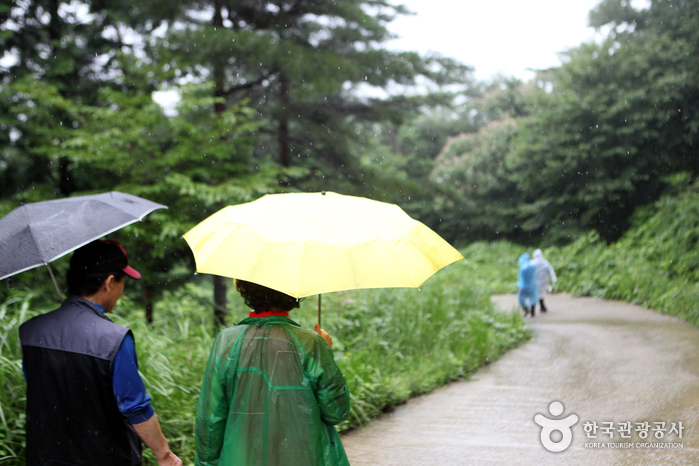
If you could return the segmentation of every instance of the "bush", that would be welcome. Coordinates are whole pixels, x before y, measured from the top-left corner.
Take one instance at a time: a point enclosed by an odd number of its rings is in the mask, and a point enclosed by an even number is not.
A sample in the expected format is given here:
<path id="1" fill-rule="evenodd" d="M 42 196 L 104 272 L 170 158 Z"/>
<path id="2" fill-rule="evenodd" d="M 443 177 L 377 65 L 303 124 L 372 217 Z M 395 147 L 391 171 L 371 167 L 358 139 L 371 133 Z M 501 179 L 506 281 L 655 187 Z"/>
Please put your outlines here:
<path id="1" fill-rule="evenodd" d="M 30 310 L 30 296 L 12 293 L 7 300 L 0 305 L 0 464 L 24 464 L 18 461 L 23 455 L 25 445 L 24 438 L 26 386 L 22 370 L 21 348 L 19 340 L 18 328 L 20 324 L 36 314 Z"/>
<path id="2" fill-rule="evenodd" d="M 489 294 L 505 294 L 517 292 L 517 280 L 519 268 L 517 260 L 525 251 L 532 254 L 533 250 L 504 241 L 498 241 L 489 243 L 481 242 L 474 243 L 461 251 L 467 262 L 465 267 L 472 281 L 471 286 L 485 291 Z"/>
<path id="3" fill-rule="evenodd" d="M 691 186 L 682 193 L 664 197 L 649 208 L 639 211 L 636 215 L 633 228 L 614 244 L 607 245 L 594 233 L 588 233 L 572 244 L 557 251 L 554 264 L 561 278 L 559 287 L 575 294 L 622 300 L 653 308 L 664 313 L 677 316 L 695 325 L 699 325 L 699 251 L 696 247 L 699 236 L 699 194 L 696 187 Z"/>

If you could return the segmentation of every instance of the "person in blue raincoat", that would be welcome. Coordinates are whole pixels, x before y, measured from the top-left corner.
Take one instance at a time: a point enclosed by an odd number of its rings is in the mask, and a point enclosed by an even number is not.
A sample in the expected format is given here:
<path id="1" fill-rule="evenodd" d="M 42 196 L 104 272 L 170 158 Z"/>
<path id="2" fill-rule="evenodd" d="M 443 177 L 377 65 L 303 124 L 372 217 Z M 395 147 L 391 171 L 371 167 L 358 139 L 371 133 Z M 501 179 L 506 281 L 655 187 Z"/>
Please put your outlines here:
<path id="1" fill-rule="evenodd" d="M 518 260 L 519 265 L 518 286 L 518 296 L 519 302 L 524 311 L 524 316 L 530 315 L 534 318 L 537 298 L 536 266 L 531 263 L 529 253 L 524 253 Z"/>

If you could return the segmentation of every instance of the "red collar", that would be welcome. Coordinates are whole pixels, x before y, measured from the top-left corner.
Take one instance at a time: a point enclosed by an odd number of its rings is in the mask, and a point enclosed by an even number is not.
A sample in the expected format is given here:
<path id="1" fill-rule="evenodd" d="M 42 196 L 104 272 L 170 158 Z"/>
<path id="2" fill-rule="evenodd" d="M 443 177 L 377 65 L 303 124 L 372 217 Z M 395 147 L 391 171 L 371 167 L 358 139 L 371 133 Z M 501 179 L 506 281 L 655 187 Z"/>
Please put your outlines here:
<path id="1" fill-rule="evenodd" d="M 289 313 L 288 311 L 268 310 L 270 311 L 250 312 L 249 317 L 262 317 L 281 316 L 288 317 Z"/>

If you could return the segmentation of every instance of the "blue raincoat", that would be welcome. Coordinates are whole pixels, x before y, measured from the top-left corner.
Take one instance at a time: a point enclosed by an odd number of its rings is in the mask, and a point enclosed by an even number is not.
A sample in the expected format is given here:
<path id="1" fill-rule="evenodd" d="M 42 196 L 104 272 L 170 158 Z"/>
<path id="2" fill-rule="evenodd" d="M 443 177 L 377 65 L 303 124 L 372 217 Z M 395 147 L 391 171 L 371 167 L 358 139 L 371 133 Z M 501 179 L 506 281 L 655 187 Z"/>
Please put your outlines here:
<path id="1" fill-rule="evenodd" d="M 518 286 L 518 298 L 521 306 L 526 307 L 535 306 L 537 302 L 536 266 L 530 262 L 530 257 L 529 253 L 524 253 L 518 260 L 519 265 Z"/>

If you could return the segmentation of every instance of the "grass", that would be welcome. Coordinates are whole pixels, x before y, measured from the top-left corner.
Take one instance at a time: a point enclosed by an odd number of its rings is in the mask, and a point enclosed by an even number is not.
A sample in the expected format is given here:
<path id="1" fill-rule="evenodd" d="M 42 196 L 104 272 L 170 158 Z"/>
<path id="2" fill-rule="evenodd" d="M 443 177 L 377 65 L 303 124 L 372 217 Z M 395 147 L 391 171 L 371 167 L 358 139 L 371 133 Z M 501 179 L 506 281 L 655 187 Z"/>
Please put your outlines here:
<path id="1" fill-rule="evenodd" d="M 666 314 L 679 317 L 694 325 L 699 326 L 699 226 L 699 186 L 685 185 L 679 187 L 673 194 L 665 196 L 652 205 L 637 212 L 632 227 L 619 241 L 610 245 L 604 244 L 596 234 L 592 233 L 583 236 L 571 245 L 559 249 L 552 263 L 561 276 L 561 288 L 574 294 L 621 300 L 645 306 Z"/>
<path id="2" fill-rule="evenodd" d="M 481 277 L 489 261 L 486 249 L 464 250 L 470 263 L 458 262 L 439 272 L 418 289 L 361 290 L 323 295 L 323 326 L 334 338 L 335 356 L 347 379 L 352 396 L 351 417 L 338 427 L 340 431 L 364 425 L 382 412 L 416 395 L 426 393 L 450 381 L 467 376 L 475 369 L 494 360 L 503 352 L 531 335 L 519 314 L 499 311 L 489 300 L 490 289 L 502 289 L 511 278 L 492 271 L 492 276 Z M 174 451 L 188 464 L 193 464 L 194 452 L 193 423 L 199 387 L 213 339 L 210 306 L 201 303 L 208 301 L 210 290 L 206 285 L 192 283 L 166 295 L 157 305 L 155 324 L 149 326 L 144 323 L 140 312 L 128 312 L 128 299 L 121 301 L 111 316 L 117 323 L 131 327 L 135 335 L 141 371 L 154 407 Z M 17 292 L 0 307 L 0 410 L 3 414 L 0 420 L 0 464 L 23 464 L 24 382 L 21 371 L 21 356 L 17 334 L 19 324 L 41 309 L 32 309 L 31 297 Z M 313 297 L 303 301 L 301 308 L 292 312 L 291 318 L 310 329 L 317 320 L 317 300 Z M 230 322 L 241 321 L 249 312 L 237 295 L 231 292 Z M 153 455 L 147 449 L 144 464 L 156 464 Z"/>
<path id="3" fill-rule="evenodd" d="M 484 242 L 473 243 L 461 251 L 467 261 L 466 269 L 472 280 L 471 286 L 485 291 L 490 294 L 508 294 L 517 292 L 517 279 L 519 267 L 516 260 L 525 252 L 532 254 L 533 250 L 507 242 L 501 241 L 488 243 Z"/>
<path id="4" fill-rule="evenodd" d="M 24 447 L 25 399 L 25 384 L 22 371 L 21 358 L 21 347 L 19 341 L 18 329 L 20 324 L 35 314 L 30 309 L 30 296 L 18 297 L 12 296 L 0 305 L 0 464 L 21 464 L 18 459 L 23 455 Z"/>
<path id="5" fill-rule="evenodd" d="M 634 247 L 623 241 L 610 246 L 605 245 L 593 234 L 589 234 L 559 252 L 557 269 L 565 279 L 561 281 L 560 288 L 579 296 L 594 296 L 607 299 L 615 299 L 637 304 L 670 315 L 679 317 L 694 325 L 699 326 L 699 287 L 697 282 L 684 276 L 673 274 L 645 254 L 643 248 Z"/>

